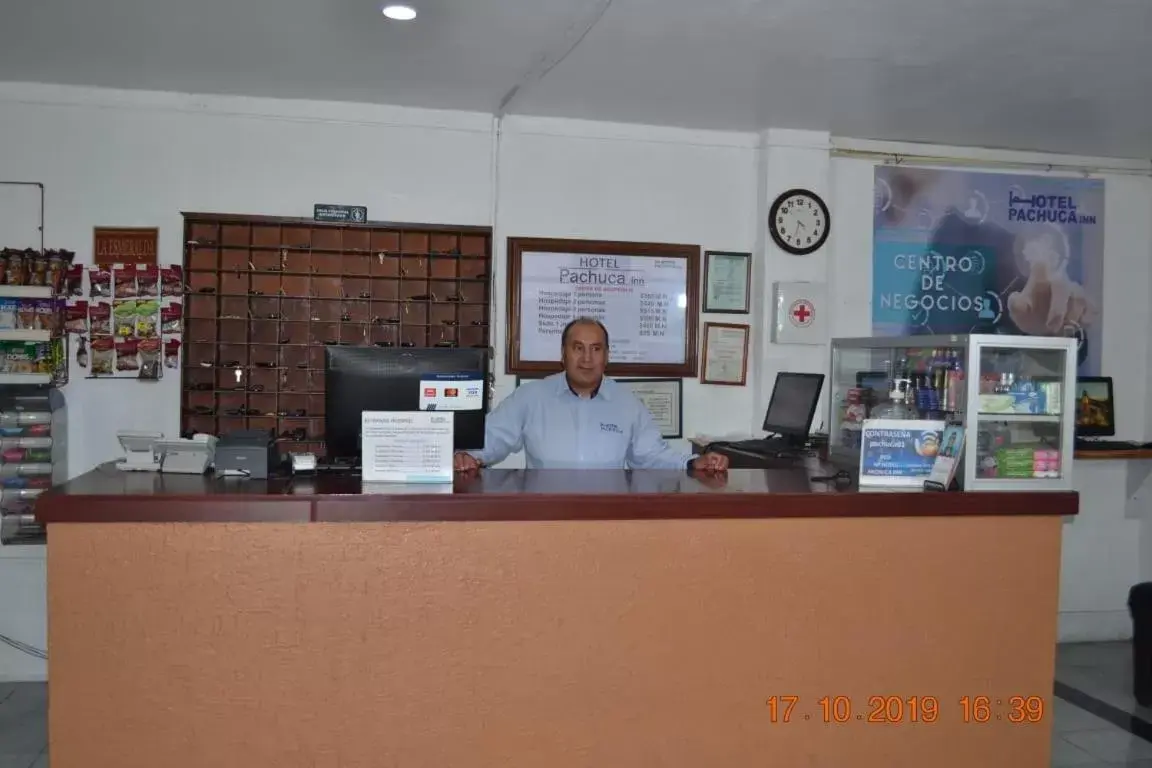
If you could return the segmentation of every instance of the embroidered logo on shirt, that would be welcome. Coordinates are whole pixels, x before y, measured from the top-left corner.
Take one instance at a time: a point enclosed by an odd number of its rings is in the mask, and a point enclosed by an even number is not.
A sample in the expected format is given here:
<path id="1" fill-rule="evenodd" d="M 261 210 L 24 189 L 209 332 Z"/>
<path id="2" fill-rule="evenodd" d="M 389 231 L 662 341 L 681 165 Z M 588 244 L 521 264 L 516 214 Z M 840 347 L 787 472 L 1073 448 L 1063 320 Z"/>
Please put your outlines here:
<path id="1" fill-rule="evenodd" d="M 615 424 L 601 422 L 600 426 L 602 431 L 607 432 L 618 434 L 623 434 L 623 432 L 619 426 Z"/>

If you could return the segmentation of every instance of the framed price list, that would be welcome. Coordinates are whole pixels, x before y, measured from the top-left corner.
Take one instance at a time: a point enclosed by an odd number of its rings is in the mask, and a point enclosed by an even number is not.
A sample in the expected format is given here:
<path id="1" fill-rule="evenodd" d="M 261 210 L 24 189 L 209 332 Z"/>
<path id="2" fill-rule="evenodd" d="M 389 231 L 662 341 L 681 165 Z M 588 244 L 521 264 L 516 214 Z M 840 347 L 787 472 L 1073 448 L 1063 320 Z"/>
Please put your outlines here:
<path id="1" fill-rule="evenodd" d="M 608 375 L 693 377 L 697 370 L 697 322 L 699 295 L 699 247 L 690 245 L 521 238 L 509 238 L 507 372 L 511 374 L 560 371 L 561 331 L 573 319 L 586 316 L 601 321 L 610 333 Z"/>

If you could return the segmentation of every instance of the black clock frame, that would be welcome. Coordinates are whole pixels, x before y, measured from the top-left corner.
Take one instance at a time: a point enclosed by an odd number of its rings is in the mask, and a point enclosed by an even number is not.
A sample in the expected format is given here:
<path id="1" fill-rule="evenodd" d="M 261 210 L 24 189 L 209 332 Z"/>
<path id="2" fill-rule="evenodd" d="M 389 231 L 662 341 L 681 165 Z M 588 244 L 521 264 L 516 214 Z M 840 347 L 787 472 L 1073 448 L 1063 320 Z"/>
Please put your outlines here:
<path id="1" fill-rule="evenodd" d="M 803 188 L 794 188 L 781 193 L 775 200 L 769 210 L 768 223 L 770 235 L 777 246 L 788 253 L 795 255 L 807 255 L 814 252 L 824 245 L 831 231 L 831 218 L 829 210 L 823 199 L 816 193 Z M 777 215 L 785 200 L 794 195 L 800 195 L 808 197 L 816 202 L 820 209 L 827 224 L 823 233 L 813 245 L 799 247 L 791 245 L 784 241 L 778 232 L 775 224 Z"/>

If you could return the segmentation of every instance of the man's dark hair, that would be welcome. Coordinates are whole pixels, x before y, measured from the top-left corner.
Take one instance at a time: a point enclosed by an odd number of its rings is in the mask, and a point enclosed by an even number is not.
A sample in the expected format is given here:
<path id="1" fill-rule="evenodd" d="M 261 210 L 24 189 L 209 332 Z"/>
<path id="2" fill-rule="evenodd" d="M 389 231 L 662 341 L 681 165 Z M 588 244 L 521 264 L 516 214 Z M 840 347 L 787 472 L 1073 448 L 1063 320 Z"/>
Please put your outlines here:
<path id="1" fill-rule="evenodd" d="M 566 346 L 570 330 L 577 325 L 593 325 L 599 328 L 603 334 L 605 350 L 609 348 L 609 334 L 604 324 L 595 318 L 583 316 L 585 317 L 578 317 L 569 322 L 564 328 L 562 332 L 562 347 Z"/>

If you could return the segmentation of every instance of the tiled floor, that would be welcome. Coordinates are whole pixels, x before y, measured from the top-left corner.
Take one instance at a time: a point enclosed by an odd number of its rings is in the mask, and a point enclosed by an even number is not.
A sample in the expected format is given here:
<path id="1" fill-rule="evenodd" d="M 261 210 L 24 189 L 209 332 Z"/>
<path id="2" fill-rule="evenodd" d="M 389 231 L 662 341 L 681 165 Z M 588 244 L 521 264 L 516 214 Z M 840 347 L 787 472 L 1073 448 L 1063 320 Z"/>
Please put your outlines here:
<path id="1" fill-rule="evenodd" d="M 1054 716 L 1052 768 L 1152 768 L 1152 709 L 1137 707 L 1130 693 L 1131 669 L 1131 649 L 1128 643 L 1062 645 L 1058 652 L 1057 671 L 1057 696 L 1054 700 Z M 46 685 L 36 683 L 0 684 L 0 768 L 48 768 L 46 724 Z"/>
<path id="2" fill-rule="evenodd" d="M 1125 766 L 1152 768 L 1152 709 L 1137 706 L 1131 694 L 1131 644 L 1123 642 L 1062 645 L 1058 650 L 1052 766 L 1060 767 L 1100 768 L 1104 766 Z"/>
<path id="3" fill-rule="evenodd" d="M 46 685 L 42 683 L 30 683 L 8 684 L 0 683 L 0 768 L 44 768 L 48 767 L 47 742 L 47 696 Z"/>

